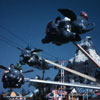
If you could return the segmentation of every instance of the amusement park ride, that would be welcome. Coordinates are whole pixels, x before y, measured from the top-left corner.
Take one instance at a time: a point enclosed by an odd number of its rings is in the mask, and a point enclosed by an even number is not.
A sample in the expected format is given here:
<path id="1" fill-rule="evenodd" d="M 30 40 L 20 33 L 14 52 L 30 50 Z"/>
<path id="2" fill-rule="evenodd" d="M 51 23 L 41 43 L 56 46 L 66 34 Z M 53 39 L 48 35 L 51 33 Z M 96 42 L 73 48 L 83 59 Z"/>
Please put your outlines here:
<path id="1" fill-rule="evenodd" d="M 5 70 L 2 77 L 3 87 L 4 88 L 21 88 L 21 87 L 24 83 L 24 75 L 23 74 L 31 72 L 33 72 L 33 70 L 29 70 L 22 72 L 22 70 L 18 70 L 17 68 L 13 68 L 9 69 L 7 67 L 0 65 L 0 68 L 4 70 Z M 13 63 L 11 66 L 13 67 Z"/>
<path id="2" fill-rule="evenodd" d="M 68 9 L 59 9 L 58 11 L 66 17 L 63 19 L 62 19 L 59 17 L 54 20 L 56 21 L 52 21 L 48 23 L 46 30 L 46 36 L 43 40 L 42 38 L 42 43 L 47 43 L 51 42 L 57 45 L 61 45 L 65 43 L 71 42 L 79 49 L 95 64 L 100 68 L 100 65 L 83 49 L 80 45 L 75 42 L 78 41 L 81 39 L 79 35 L 92 30 L 94 27 L 94 23 L 89 23 L 88 20 L 88 16 L 85 12 L 81 12 L 80 17 L 77 17 L 76 14 L 72 11 Z M 6 71 L 3 76 L 3 82 L 4 88 L 6 88 L 10 87 L 8 83 L 12 82 L 12 88 L 20 88 L 23 83 L 27 81 L 31 82 L 47 84 L 62 85 L 73 87 L 89 88 L 94 89 L 100 89 L 100 85 L 89 85 L 85 84 L 67 83 L 51 81 L 41 80 L 38 79 L 24 78 L 23 73 L 15 69 L 15 71 L 11 71 L 5 67 L 4 66 L 0 66 L 0 68 L 5 69 L 3 70 L 7 70 Z M 23 60 L 21 60 L 21 64 L 24 63 L 24 64 L 28 64 L 30 66 L 41 66 L 42 64 L 42 62 L 44 62 L 48 64 L 50 64 L 64 70 L 65 71 L 67 71 L 71 73 L 79 76 L 83 78 L 87 79 L 91 81 L 99 84 L 100 82 L 100 80 L 98 80 L 95 78 L 79 72 L 66 67 L 51 61 L 41 57 L 37 53 L 43 50 L 37 49 L 27 53 L 28 52 L 22 52 L 24 53 L 21 56 Z M 21 51 L 23 51 L 22 49 Z M 25 53 L 25 56 L 24 54 Z M 6 84 L 8 85 L 5 85 Z"/>

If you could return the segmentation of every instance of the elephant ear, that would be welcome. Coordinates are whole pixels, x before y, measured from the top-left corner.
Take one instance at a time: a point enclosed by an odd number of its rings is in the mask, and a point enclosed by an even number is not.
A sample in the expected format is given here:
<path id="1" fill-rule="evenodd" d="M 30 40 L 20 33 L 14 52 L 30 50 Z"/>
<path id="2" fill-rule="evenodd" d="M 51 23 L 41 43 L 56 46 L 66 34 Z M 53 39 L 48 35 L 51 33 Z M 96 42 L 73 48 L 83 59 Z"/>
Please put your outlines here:
<path id="1" fill-rule="evenodd" d="M 4 66 L 0 65 L 0 69 L 7 70 L 8 70 L 8 68 Z"/>
<path id="2" fill-rule="evenodd" d="M 35 71 L 33 70 L 28 70 L 26 71 L 22 72 L 24 73 L 29 73 Z"/>
<path id="3" fill-rule="evenodd" d="M 44 50 L 40 49 L 35 48 L 31 53 L 36 52 L 40 52 Z"/>
<path id="4" fill-rule="evenodd" d="M 77 19 L 77 17 L 75 13 L 71 10 L 67 9 L 58 9 L 58 10 L 62 15 L 71 19 L 71 21 L 73 21 Z"/>

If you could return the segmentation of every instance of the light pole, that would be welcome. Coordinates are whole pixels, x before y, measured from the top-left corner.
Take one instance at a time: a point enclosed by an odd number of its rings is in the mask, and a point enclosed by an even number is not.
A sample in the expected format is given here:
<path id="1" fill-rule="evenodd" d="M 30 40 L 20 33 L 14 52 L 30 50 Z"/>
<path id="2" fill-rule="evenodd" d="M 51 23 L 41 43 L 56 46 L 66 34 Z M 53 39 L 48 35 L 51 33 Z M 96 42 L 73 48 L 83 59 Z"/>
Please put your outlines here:
<path id="1" fill-rule="evenodd" d="M 64 83 L 64 69 L 61 69 L 61 82 Z M 67 61 L 61 61 L 61 66 L 64 66 L 64 63 Z M 61 99 L 62 97 L 62 90 L 63 86 L 61 84 Z"/>

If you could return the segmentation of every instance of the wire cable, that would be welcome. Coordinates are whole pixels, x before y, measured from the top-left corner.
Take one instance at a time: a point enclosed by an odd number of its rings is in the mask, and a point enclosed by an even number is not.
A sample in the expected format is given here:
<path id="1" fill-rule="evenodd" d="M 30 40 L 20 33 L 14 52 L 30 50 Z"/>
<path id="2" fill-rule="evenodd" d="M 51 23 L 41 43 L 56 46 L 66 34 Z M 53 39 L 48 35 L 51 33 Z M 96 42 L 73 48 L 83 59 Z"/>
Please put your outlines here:
<path id="1" fill-rule="evenodd" d="M 5 37 L 1 35 L 0 36 L 0 40 L 1 40 L 7 44 L 8 44 L 18 49 L 19 48 L 20 48 L 17 43 L 14 42 Z"/>
<path id="2" fill-rule="evenodd" d="M 28 44 L 25 40 L 20 37 L 13 32 L 7 28 L 1 25 L 0 26 L 1 28 L 5 30 L 11 35 L 15 38 L 19 39 L 21 41 L 25 44 Z"/>

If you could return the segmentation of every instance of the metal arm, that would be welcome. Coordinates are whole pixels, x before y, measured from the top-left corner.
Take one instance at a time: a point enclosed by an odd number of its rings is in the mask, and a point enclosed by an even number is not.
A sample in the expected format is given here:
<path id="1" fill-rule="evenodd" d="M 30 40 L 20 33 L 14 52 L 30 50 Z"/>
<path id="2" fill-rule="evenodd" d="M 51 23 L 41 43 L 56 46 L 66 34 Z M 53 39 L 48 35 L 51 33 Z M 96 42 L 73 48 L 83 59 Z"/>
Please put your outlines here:
<path id="1" fill-rule="evenodd" d="M 65 70 L 69 72 L 79 76 L 87 79 L 94 82 L 97 82 L 96 78 L 94 78 L 92 77 L 79 72 L 66 67 L 53 62 L 49 60 L 45 59 L 45 63 L 46 62 L 53 65 L 57 67 Z"/>
<path id="2" fill-rule="evenodd" d="M 96 60 L 92 58 L 82 47 L 78 44 L 74 42 L 72 43 L 83 52 L 94 64 L 100 68 L 100 63 L 99 65 L 97 61 L 94 61 Z"/>
<path id="3" fill-rule="evenodd" d="M 27 78 L 25 78 L 26 81 L 40 83 L 50 84 L 57 85 L 62 85 L 67 86 L 78 87 L 85 88 L 96 89 L 100 89 L 100 87 L 95 85 L 91 85 L 83 84 L 69 83 L 65 83 L 52 81 L 40 80 L 33 79 Z"/>

